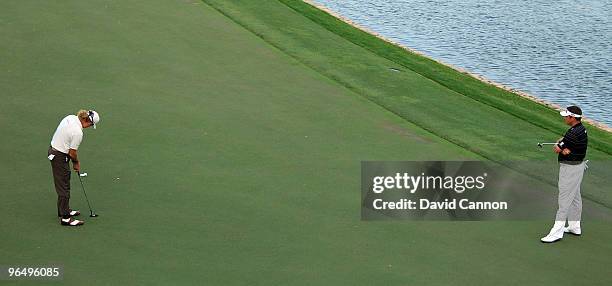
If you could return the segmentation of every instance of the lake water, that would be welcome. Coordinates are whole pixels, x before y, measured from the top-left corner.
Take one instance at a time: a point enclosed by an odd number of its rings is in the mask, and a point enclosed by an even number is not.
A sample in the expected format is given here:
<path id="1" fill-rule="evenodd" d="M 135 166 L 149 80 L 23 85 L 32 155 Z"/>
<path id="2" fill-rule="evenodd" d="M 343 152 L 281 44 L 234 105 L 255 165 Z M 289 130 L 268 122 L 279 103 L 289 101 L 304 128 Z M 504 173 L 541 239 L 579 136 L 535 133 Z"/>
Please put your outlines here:
<path id="1" fill-rule="evenodd" d="M 313 2 L 325 7 L 365 28 L 395 42 L 423 53 L 428 56 L 479 75 L 514 89 L 520 90 L 547 101 L 563 106 L 575 104 L 581 107 L 586 116 L 612 126 L 612 57 L 612 2 L 604 0 L 565 0 L 553 1 L 547 0 L 515 1 L 435 0 L 431 1 L 419 0 L 317 0 Z"/>

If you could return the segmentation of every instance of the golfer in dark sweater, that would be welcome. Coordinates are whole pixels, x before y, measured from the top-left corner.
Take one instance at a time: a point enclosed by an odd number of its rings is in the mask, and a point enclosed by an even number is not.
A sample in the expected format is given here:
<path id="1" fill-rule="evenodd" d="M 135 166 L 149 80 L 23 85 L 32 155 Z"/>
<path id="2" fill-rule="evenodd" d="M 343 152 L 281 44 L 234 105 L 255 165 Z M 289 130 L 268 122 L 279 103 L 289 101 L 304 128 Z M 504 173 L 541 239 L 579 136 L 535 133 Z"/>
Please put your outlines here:
<path id="1" fill-rule="evenodd" d="M 580 191 L 580 187 L 586 165 L 584 161 L 587 152 L 588 138 L 587 131 L 581 122 L 582 112 L 580 108 L 576 106 L 570 106 L 566 110 L 559 112 L 564 118 L 565 123 L 571 127 L 553 148 L 553 151 L 558 154 L 558 160 L 560 164 L 559 178 L 558 182 L 559 194 L 558 200 L 559 206 L 554 225 L 547 236 L 543 237 L 541 241 L 547 243 L 559 241 L 563 236 L 564 232 L 576 235 L 581 235 L 580 220 L 581 220 L 582 204 Z M 568 227 L 565 226 L 567 220 Z"/>

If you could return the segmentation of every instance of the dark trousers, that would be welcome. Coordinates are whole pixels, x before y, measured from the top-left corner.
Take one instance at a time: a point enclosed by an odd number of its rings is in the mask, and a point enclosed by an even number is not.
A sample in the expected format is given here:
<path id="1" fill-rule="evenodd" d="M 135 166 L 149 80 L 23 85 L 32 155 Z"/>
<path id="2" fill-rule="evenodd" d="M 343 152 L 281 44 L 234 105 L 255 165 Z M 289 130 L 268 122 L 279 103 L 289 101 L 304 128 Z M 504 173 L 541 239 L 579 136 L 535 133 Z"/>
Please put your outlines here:
<path id="1" fill-rule="evenodd" d="M 58 196 L 57 203 L 58 216 L 64 218 L 69 218 L 70 208 L 69 209 L 70 189 L 70 177 L 71 175 L 69 163 L 69 157 L 68 155 L 55 150 L 51 146 L 48 151 L 48 155 L 55 155 L 51 161 L 50 159 L 54 181 L 55 189 Z"/>

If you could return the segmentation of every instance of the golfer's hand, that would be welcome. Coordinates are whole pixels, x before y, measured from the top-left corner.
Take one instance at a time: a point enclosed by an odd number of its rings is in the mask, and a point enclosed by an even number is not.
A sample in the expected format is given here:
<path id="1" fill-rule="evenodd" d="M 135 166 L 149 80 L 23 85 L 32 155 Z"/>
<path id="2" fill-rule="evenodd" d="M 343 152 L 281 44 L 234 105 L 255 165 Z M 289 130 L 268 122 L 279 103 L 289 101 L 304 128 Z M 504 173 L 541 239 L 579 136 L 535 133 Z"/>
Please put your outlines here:
<path id="1" fill-rule="evenodd" d="M 77 163 L 73 163 L 73 168 L 76 172 L 80 172 L 80 162 L 75 162 Z"/>
<path id="2" fill-rule="evenodd" d="M 553 150 L 555 153 L 559 153 L 562 152 L 562 151 L 558 145 L 554 145 Z M 568 150 L 570 149 L 565 149 Z"/>
<path id="3" fill-rule="evenodd" d="M 565 155 L 569 155 L 571 153 L 570 149 L 566 149 L 568 148 L 564 149 L 563 148 L 562 154 Z"/>

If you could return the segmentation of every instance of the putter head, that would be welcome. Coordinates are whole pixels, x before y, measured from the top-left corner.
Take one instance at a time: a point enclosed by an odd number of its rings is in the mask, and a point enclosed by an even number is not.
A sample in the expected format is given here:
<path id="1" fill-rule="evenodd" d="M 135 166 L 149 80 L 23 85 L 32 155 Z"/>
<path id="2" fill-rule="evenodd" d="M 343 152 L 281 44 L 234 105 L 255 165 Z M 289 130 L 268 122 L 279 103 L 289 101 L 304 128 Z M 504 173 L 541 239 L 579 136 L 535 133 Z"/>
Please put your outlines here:
<path id="1" fill-rule="evenodd" d="M 540 143 L 539 143 L 536 145 L 540 148 L 541 148 L 544 146 Z"/>

